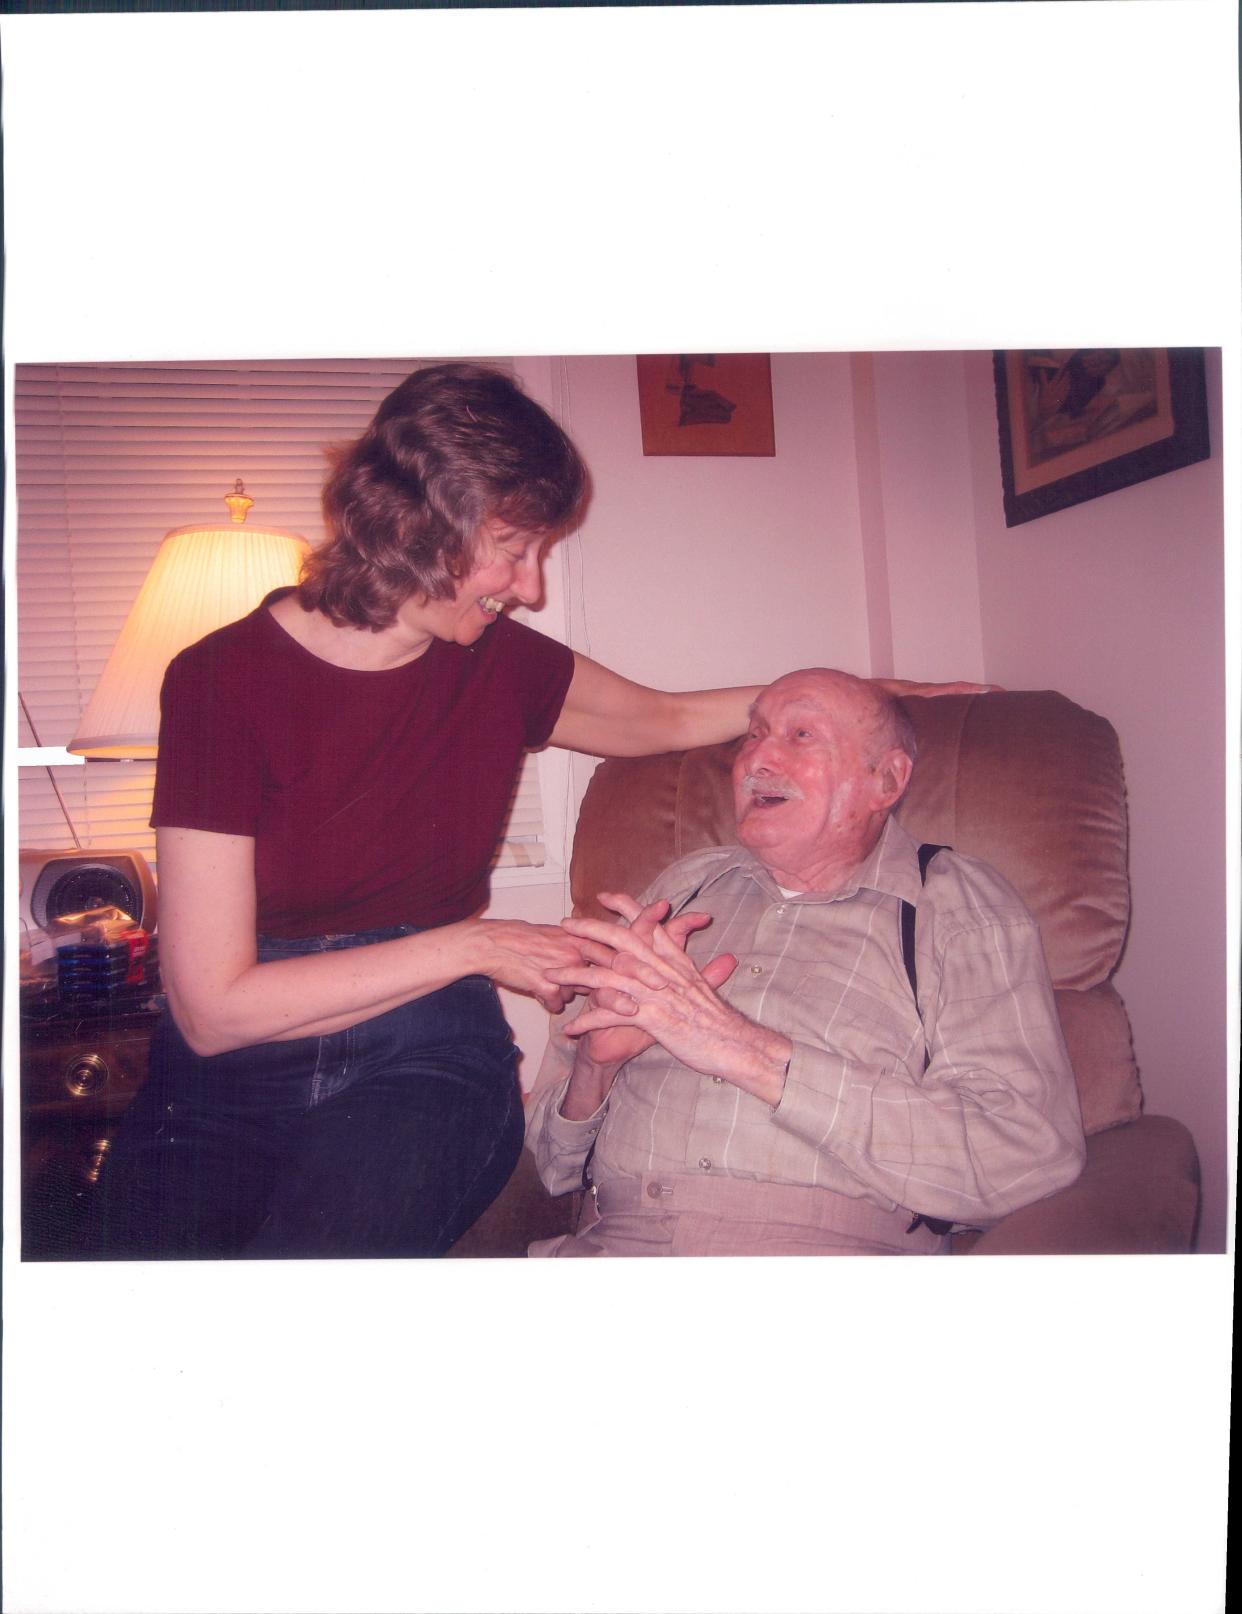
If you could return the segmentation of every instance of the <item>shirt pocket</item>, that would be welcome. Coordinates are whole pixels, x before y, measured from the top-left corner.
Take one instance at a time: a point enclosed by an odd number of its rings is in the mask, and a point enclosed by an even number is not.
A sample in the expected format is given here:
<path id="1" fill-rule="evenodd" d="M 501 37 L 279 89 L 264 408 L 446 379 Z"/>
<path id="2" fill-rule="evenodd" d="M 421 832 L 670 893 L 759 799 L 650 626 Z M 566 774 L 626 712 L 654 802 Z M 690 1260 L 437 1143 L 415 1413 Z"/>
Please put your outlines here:
<path id="1" fill-rule="evenodd" d="M 786 1033 L 880 1072 L 910 1068 L 917 1054 L 917 1068 L 922 1069 L 923 1031 L 912 993 L 904 976 L 895 980 L 891 990 L 828 963 L 814 963 L 802 972 L 790 1008 L 796 1024 Z"/>

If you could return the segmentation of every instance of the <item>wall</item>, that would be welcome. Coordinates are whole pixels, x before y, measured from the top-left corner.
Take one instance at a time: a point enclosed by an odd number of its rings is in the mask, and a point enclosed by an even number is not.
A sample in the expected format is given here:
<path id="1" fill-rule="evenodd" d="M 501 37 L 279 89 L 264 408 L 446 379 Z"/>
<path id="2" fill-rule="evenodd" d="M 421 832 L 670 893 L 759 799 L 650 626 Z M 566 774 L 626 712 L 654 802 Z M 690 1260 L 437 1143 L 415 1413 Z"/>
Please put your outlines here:
<path id="1" fill-rule="evenodd" d="M 981 629 L 972 495 L 965 473 L 968 453 L 964 396 L 951 355 L 928 352 L 855 354 L 853 364 L 858 426 L 856 433 L 859 484 L 874 486 L 872 521 L 864 526 L 864 542 L 870 551 L 883 547 L 882 573 L 891 637 L 891 669 L 874 664 L 873 672 L 920 680 L 986 680 Z M 869 601 L 873 619 L 882 604 Z"/>
<path id="2" fill-rule="evenodd" d="M 775 355 L 772 362 L 776 457 L 643 457 L 639 432 L 635 368 L 632 356 L 567 359 L 569 428 L 591 469 L 596 491 L 581 535 L 581 601 L 590 638 L 589 654 L 620 673 L 659 688 L 699 688 L 768 681 L 792 666 L 825 663 L 868 671 L 848 357 L 841 355 Z"/>
<path id="3" fill-rule="evenodd" d="M 1211 459 L 1011 529 L 1004 526 L 990 355 L 942 356 L 945 404 L 958 442 L 959 399 L 964 399 L 973 500 L 984 660 L 988 678 L 1009 687 L 1053 687 L 1110 719 L 1120 735 L 1129 795 L 1133 904 L 1130 936 L 1116 982 L 1129 1010 L 1147 1109 L 1181 1118 L 1195 1136 L 1203 1169 L 1204 1193 L 1199 1249 L 1223 1251 L 1226 1225 L 1225 733 L 1223 537 L 1219 355 L 1209 355 Z"/>

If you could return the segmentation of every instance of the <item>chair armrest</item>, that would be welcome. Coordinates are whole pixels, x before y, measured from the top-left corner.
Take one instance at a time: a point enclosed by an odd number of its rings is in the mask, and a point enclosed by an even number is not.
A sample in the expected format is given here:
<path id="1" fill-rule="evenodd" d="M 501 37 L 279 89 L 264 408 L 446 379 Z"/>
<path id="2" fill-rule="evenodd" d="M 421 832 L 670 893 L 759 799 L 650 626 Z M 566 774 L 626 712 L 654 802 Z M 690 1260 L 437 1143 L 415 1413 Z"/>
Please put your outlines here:
<path id="1" fill-rule="evenodd" d="M 1181 1123 L 1168 1117 L 1147 1116 L 1087 1138 L 1087 1161 L 1077 1182 L 1045 1199 L 1020 1209 L 980 1235 L 963 1235 L 953 1241 L 955 1253 L 1002 1254 L 1071 1254 L 1184 1253 L 1192 1249 L 1199 1204 L 1199 1163 L 1191 1135 Z"/>

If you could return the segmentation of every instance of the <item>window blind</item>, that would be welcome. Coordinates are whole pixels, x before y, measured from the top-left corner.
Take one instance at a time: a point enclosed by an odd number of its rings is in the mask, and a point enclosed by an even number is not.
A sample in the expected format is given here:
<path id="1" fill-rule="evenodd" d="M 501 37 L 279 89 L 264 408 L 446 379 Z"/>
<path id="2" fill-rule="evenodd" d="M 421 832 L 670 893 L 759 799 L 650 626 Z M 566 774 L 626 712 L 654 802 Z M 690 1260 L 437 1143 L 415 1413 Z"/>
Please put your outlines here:
<path id="1" fill-rule="evenodd" d="M 327 446 L 359 436 L 384 396 L 425 359 L 18 365 L 14 377 L 18 686 L 33 725 L 20 716 L 19 747 L 67 745 L 165 533 L 175 527 L 221 520 L 224 497 L 239 476 L 254 502 L 254 524 L 296 530 L 314 545 L 324 538 L 320 505 Z M 94 762 L 54 769 L 56 783 L 83 846 L 133 848 L 154 859 L 154 836 L 148 825 L 154 764 Z M 537 757 L 526 759 L 497 867 L 540 866 L 546 860 Z M 24 846 L 71 848 L 74 840 L 45 768 L 20 769 L 20 839 Z M 484 361 L 511 370 L 509 360 Z"/>

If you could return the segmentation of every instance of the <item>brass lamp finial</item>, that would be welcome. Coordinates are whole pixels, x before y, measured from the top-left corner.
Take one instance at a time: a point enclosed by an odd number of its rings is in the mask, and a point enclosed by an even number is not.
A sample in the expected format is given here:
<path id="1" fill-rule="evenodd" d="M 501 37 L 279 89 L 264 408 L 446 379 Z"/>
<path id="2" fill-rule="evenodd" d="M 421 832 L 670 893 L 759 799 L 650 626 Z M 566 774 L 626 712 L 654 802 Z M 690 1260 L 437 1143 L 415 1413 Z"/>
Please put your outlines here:
<path id="1" fill-rule="evenodd" d="M 250 497 L 245 494 L 242 478 L 236 478 L 233 493 L 224 497 L 224 501 L 228 508 L 231 520 L 236 523 L 244 522 L 247 514 L 254 502 Z"/>

